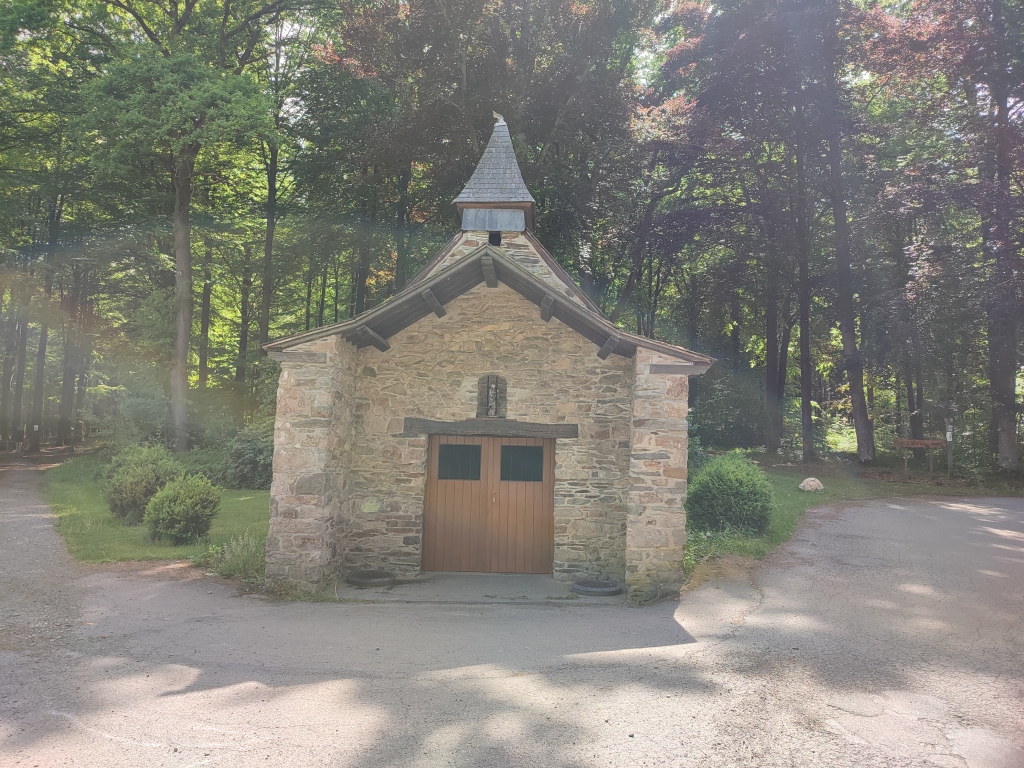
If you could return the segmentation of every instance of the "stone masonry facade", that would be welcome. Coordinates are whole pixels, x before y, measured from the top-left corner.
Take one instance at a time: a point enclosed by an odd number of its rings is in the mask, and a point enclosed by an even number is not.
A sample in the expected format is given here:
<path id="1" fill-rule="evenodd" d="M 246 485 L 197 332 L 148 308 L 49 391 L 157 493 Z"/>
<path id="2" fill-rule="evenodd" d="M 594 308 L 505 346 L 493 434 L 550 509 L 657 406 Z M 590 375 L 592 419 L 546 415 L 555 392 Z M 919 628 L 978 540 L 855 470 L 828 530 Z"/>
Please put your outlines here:
<path id="1" fill-rule="evenodd" d="M 494 373 L 507 379 L 507 418 L 534 423 L 576 423 L 580 437 L 556 442 L 554 574 L 569 581 L 581 574 L 621 577 L 625 566 L 624 555 L 633 361 L 615 356 L 600 361 L 593 344 L 556 320 L 544 323 L 536 306 L 503 285 L 491 290 L 481 285 L 446 306 L 445 318 L 429 317 L 393 336 L 387 353 L 368 346 L 359 351 L 355 407 L 355 437 L 351 455 L 350 533 L 347 568 L 384 567 L 409 575 L 419 571 L 427 444 L 426 436 L 401 436 L 405 416 L 455 422 L 476 416 L 478 378 Z"/>
<path id="2" fill-rule="evenodd" d="M 596 345 L 553 318 L 545 323 L 537 306 L 503 284 L 493 289 L 481 284 L 446 304 L 444 317 L 429 315 L 387 339 L 391 349 L 357 348 L 338 334 L 298 344 L 272 355 L 281 362 L 266 573 L 268 584 L 308 591 L 323 589 L 349 569 L 385 568 L 410 578 L 420 570 L 428 436 L 404 433 L 405 417 L 454 422 L 475 418 L 479 378 L 495 374 L 507 380 L 507 418 L 523 422 L 578 425 L 578 437 L 556 441 L 554 497 L 554 578 L 569 581 L 584 576 L 625 580 L 632 600 L 645 601 L 678 592 L 683 579 L 687 437 L 686 410 L 688 377 L 678 359 L 641 347 L 632 359 L 613 354 L 601 360 Z M 540 278 L 568 290 L 538 257 L 524 265 Z M 464 233 L 460 247 L 468 253 L 479 246 L 472 233 Z M 501 249 L 518 245 L 513 236 Z"/>

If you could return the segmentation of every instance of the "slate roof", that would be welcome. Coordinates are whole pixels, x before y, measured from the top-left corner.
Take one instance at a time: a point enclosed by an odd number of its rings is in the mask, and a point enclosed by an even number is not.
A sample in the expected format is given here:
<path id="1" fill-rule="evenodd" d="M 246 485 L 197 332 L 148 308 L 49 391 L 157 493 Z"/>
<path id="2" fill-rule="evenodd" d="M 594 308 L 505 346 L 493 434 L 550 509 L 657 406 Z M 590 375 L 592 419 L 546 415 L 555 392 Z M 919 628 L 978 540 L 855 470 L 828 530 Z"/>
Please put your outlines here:
<path id="1" fill-rule="evenodd" d="M 507 123 L 499 117 L 487 146 L 475 170 L 466 186 L 455 200 L 457 204 L 520 202 L 535 202 L 523 180 L 511 141 Z"/>

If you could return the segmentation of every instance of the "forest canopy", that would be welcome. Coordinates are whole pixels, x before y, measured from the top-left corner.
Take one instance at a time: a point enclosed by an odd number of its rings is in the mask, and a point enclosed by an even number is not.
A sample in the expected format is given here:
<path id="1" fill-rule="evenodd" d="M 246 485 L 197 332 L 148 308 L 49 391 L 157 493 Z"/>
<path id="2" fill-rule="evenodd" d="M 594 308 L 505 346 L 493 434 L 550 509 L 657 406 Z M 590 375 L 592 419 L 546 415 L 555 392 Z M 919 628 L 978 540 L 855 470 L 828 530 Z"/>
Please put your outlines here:
<path id="1" fill-rule="evenodd" d="M 963 468 L 1018 470 L 1022 436 L 1024 269 L 1024 2 L 1020 0 L 726 0 L 712 3 L 657 0 L 0 0 L 0 445 L 70 445 L 96 432 L 183 449 L 213 446 L 246 425 L 271 418 L 278 367 L 259 348 L 274 338 L 343 320 L 377 305 L 407 283 L 459 226 L 452 201 L 469 179 L 499 112 L 509 125 L 525 181 L 537 202 L 536 236 L 580 285 L 622 328 L 711 355 L 717 363 L 691 387 L 691 431 L 706 448 L 756 447 L 806 460 L 843 453 L 872 463 L 900 437 L 944 437 L 949 424 Z"/>

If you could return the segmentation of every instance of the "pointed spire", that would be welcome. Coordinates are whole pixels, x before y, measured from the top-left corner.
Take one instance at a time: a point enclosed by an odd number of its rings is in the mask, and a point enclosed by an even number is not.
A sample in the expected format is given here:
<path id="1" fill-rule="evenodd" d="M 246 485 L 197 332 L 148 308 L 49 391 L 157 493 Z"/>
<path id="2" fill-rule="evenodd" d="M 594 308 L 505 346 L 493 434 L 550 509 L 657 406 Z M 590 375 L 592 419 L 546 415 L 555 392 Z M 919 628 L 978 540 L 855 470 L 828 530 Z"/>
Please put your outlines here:
<path id="1" fill-rule="evenodd" d="M 478 164 L 467 185 L 454 201 L 460 207 L 491 203 L 535 203 L 523 180 L 514 151 L 507 124 L 500 115 L 494 113 L 497 120 L 491 137 Z"/>

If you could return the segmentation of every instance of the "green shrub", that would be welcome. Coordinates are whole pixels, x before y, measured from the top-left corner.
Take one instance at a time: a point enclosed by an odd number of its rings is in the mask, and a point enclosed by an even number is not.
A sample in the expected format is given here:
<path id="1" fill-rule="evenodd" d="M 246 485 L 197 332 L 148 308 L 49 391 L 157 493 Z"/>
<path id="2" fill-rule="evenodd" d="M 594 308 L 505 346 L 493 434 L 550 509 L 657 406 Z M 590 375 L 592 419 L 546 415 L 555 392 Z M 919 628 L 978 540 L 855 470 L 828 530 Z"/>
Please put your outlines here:
<path id="1" fill-rule="evenodd" d="M 183 544 L 200 538 L 208 532 L 220 506 L 220 494 L 207 478 L 201 475 L 194 475 L 171 481 L 153 497 L 146 508 L 144 520 L 149 529 L 150 537 L 157 542 L 166 539 L 173 544 Z"/>
<path id="2" fill-rule="evenodd" d="M 186 475 L 201 475 L 207 478 L 214 485 L 223 486 L 230 485 L 227 470 L 227 448 L 194 448 L 175 457 L 182 465 Z"/>
<path id="3" fill-rule="evenodd" d="M 231 487 L 264 490 L 269 489 L 272 481 L 272 467 L 274 447 L 273 440 L 273 423 L 268 420 L 248 426 L 239 432 L 229 445 L 227 464 L 227 484 Z"/>
<path id="4" fill-rule="evenodd" d="M 166 484 L 181 475 L 182 467 L 165 448 L 158 446 L 147 447 L 133 446 L 116 453 L 106 471 L 107 482 L 104 495 L 111 512 L 125 524 L 136 525 L 142 520 L 148 503 Z"/>
<path id="5" fill-rule="evenodd" d="M 686 504 L 688 522 L 697 530 L 710 531 L 720 531 L 733 529 L 760 535 L 765 533 L 770 525 L 774 504 L 771 485 L 765 473 L 748 460 L 737 455 L 726 455 L 711 460 L 689 483 Z"/>

